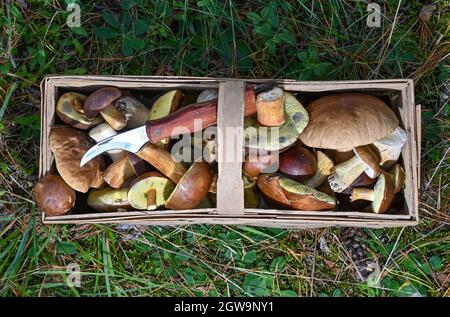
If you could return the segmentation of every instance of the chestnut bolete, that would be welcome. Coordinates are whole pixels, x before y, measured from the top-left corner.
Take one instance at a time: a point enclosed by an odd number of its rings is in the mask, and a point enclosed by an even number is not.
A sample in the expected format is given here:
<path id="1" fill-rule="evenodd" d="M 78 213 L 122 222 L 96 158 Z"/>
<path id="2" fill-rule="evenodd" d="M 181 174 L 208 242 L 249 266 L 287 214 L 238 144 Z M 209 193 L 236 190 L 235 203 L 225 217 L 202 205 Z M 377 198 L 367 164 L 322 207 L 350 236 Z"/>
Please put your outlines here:
<path id="1" fill-rule="evenodd" d="M 367 200 L 372 202 L 372 210 L 376 213 L 382 213 L 386 212 L 389 208 L 392 201 L 394 197 L 394 185 L 393 187 L 391 176 L 384 172 L 379 176 L 374 188 L 375 189 L 359 188 L 353 188 L 351 196 L 351 201 L 360 200 Z"/>
<path id="2" fill-rule="evenodd" d="M 47 175 L 40 179 L 33 191 L 35 201 L 38 207 L 48 216 L 57 216 L 65 214 L 73 208 L 76 200 L 76 193 L 70 186 L 65 183 L 61 176 L 57 175 Z"/>
<path id="3" fill-rule="evenodd" d="M 293 144 L 297 141 L 299 136 L 308 124 L 309 116 L 306 110 L 296 98 L 291 94 L 285 91 L 284 99 L 285 123 L 278 127 L 259 127 L 256 118 L 252 117 L 246 117 L 244 120 L 244 141 L 246 148 L 255 150 L 262 149 L 268 151 L 278 151 L 286 148 Z"/>
<path id="4" fill-rule="evenodd" d="M 309 147 L 325 149 L 333 149 L 339 152 L 346 152 L 351 150 L 355 147 L 370 144 L 387 136 L 393 132 L 398 126 L 399 122 L 394 112 L 380 99 L 370 95 L 359 93 L 341 93 L 322 97 L 310 103 L 307 107 L 310 118 L 308 125 L 300 136 L 300 140 Z"/>
<path id="5" fill-rule="evenodd" d="M 335 198 L 331 196 L 299 183 L 289 178 L 278 175 L 260 175 L 258 178 L 257 184 L 263 194 L 271 201 L 282 207 L 290 209 L 307 210 L 333 210 L 336 204 Z"/>
<path id="6" fill-rule="evenodd" d="M 214 176 L 207 163 L 203 162 L 194 162 L 179 182 L 166 202 L 166 207 L 170 209 L 190 209 L 198 205 L 206 196 L 211 187 Z"/>
<path id="7" fill-rule="evenodd" d="M 63 122 L 72 126 L 79 129 L 85 130 L 95 126 L 99 124 L 104 120 L 99 114 L 91 119 L 88 119 L 84 114 L 83 105 L 87 97 L 81 94 L 72 92 L 69 92 L 64 94 L 58 99 L 56 107 L 56 112 L 58 116 Z"/>
<path id="8" fill-rule="evenodd" d="M 127 152 L 125 156 L 118 160 L 114 162 L 105 169 L 103 173 L 103 178 L 107 184 L 113 188 L 119 188 L 127 181 L 136 176 L 143 174 L 146 170 L 146 162 L 131 152 Z"/>
<path id="9" fill-rule="evenodd" d="M 378 176 L 381 170 L 377 156 L 368 146 L 360 146 L 353 148 L 355 156 L 349 160 L 334 167 L 333 172 L 328 178 L 328 180 L 333 191 L 340 193 L 347 189 L 364 171 L 369 177 L 374 178 Z"/>
<path id="10" fill-rule="evenodd" d="M 60 175 L 68 185 L 77 191 L 86 193 L 90 187 L 98 188 L 102 185 L 103 181 L 101 174 L 104 164 L 103 156 L 98 156 L 91 160 L 81 167 L 79 162 L 91 145 L 87 136 L 84 132 L 65 126 L 52 127 L 50 134 L 50 148 L 55 157 L 56 167 Z"/>
<path id="11" fill-rule="evenodd" d="M 280 154 L 279 163 L 279 169 L 283 174 L 299 181 L 303 181 L 304 180 L 311 177 L 316 172 L 317 168 L 317 164 L 316 160 L 314 156 L 309 150 L 304 147 L 297 145 Z"/>
<path id="12" fill-rule="evenodd" d="M 128 188 L 118 189 L 114 189 L 109 187 L 105 187 L 107 188 L 96 190 L 90 190 L 88 194 L 87 202 L 90 207 L 96 210 L 101 211 L 117 211 L 120 209 L 130 209 L 130 205 L 128 201 Z"/>
<path id="13" fill-rule="evenodd" d="M 90 94 L 87 98 L 84 103 L 84 112 L 87 118 L 93 118 L 100 113 L 103 117 L 110 125 L 114 130 L 120 130 L 125 127 L 127 121 L 125 115 L 114 107 L 113 102 L 122 96 L 122 92 L 118 88 L 114 87 L 105 87 L 97 90 Z"/>
<path id="14" fill-rule="evenodd" d="M 273 173 L 277 171 L 279 166 L 279 160 L 278 153 L 272 153 L 267 155 L 254 155 L 256 156 L 251 155 L 247 156 L 243 164 L 243 170 L 244 174 L 250 177 L 255 181 L 261 173 Z"/>
<path id="15" fill-rule="evenodd" d="M 285 123 L 284 102 L 284 92 L 280 87 L 275 87 L 270 90 L 258 94 L 256 98 L 256 105 L 257 117 L 258 123 L 264 126 L 277 127 Z"/>
<path id="16" fill-rule="evenodd" d="M 181 106 L 183 98 L 183 94 L 181 90 L 178 89 L 169 91 L 158 97 L 151 107 L 149 115 L 147 119 L 152 120 L 160 119 L 167 116 L 171 113 L 177 110 Z M 169 143 L 170 139 L 165 139 L 156 143 L 157 147 L 167 148 Z"/>
<path id="17" fill-rule="evenodd" d="M 380 164 L 382 168 L 386 170 L 392 167 L 396 163 L 400 156 L 402 149 L 405 144 L 407 140 L 407 135 L 405 131 L 399 126 L 395 131 L 383 138 L 374 142 L 371 146 L 373 150 L 377 153 L 380 158 Z"/>
<path id="18" fill-rule="evenodd" d="M 315 174 L 303 184 L 313 188 L 317 188 L 322 185 L 330 174 L 331 176 L 334 165 L 333 161 L 323 152 L 317 149 L 315 155 L 316 153 L 317 168 Z"/>
<path id="19" fill-rule="evenodd" d="M 133 181 L 128 192 L 128 200 L 132 207 L 141 210 L 153 210 L 164 205 L 175 186 L 168 178 L 157 172 L 148 172 L 143 174 Z"/>

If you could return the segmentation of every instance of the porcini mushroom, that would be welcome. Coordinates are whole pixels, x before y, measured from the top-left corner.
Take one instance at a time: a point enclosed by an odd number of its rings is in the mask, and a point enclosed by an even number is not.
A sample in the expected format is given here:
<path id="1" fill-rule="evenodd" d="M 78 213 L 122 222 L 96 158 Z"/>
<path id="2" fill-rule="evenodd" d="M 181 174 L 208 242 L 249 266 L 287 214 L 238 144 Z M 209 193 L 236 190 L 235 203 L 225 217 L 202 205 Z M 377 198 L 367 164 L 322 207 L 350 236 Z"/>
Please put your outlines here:
<path id="1" fill-rule="evenodd" d="M 248 156 L 246 158 L 243 164 L 243 173 L 248 176 L 255 180 L 256 180 L 261 173 L 273 173 L 277 171 L 279 167 L 279 158 L 277 152 L 273 152 L 266 155 L 252 155 L 252 153 Z"/>
<path id="2" fill-rule="evenodd" d="M 392 183 L 391 177 L 384 172 L 380 174 L 374 188 L 375 189 L 359 188 L 354 188 L 352 191 L 351 197 L 350 199 L 352 202 L 358 200 L 367 200 L 372 202 L 372 210 L 376 213 L 382 213 L 386 212 L 389 208 L 392 201 L 394 197 L 394 187 Z"/>
<path id="3" fill-rule="evenodd" d="M 186 168 L 184 166 L 181 162 L 177 162 L 172 156 L 170 152 L 151 143 L 146 143 L 141 150 L 136 153 L 136 155 L 149 163 L 164 175 L 177 184 L 186 172 Z"/>
<path id="4" fill-rule="evenodd" d="M 111 187 L 116 189 L 121 187 L 125 182 L 134 177 L 143 174 L 147 170 L 146 166 L 146 162 L 134 154 L 130 152 L 126 152 L 125 156 L 109 165 L 103 172 L 103 178 L 106 183 Z"/>
<path id="5" fill-rule="evenodd" d="M 117 109 L 115 107 L 113 103 L 122 96 L 122 92 L 118 88 L 114 87 L 105 87 L 96 90 L 88 96 L 84 103 L 84 112 L 87 118 L 91 119 L 100 113 L 108 124 L 115 130 L 120 130 L 125 127 L 127 121 L 125 115 Z"/>
<path id="6" fill-rule="evenodd" d="M 360 146 L 353 148 L 355 156 L 349 160 L 334 167 L 333 172 L 328 178 L 329 183 L 334 192 L 342 193 L 347 188 L 364 172 L 370 177 L 374 178 L 378 176 L 381 170 L 377 156 L 368 146 Z"/>
<path id="7" fill-rule="evenodd" d="M 280 154 L 279 163 L 279 170 L 284 174 L 289 177 L 299 181 L 305 180 L 315 174 L 317 168 L 317 164 L 316 160 L 314 156 L 309 150 L 304 147 L 300 145 L 297 145 Z"/>
<path id="8" fill-rule="evenodd" d="M 291 94 L 287 92 L 284 92 L 284 99 L 285 123 L 278 127 L 259 127 L 256 118 L 252 117 L 246 117 L 244 120 L 244 142 L 247 149 L 252 150 L 257 150 L 262 149 L 266 151 L 279 151 L 288 147 L 293 144 L 298 140 L 299 136 L 308 124 L 309 116 L 306 110 L 298 100 Z"/>
<path id="9" fill-rule="evenodd" d="M 301 210 L 312 210 L 316 211 L 325 210 L 333 210 L 336 205 L 336 201 L 334 197 L 302 184 L 291 179 L 286 177 L 280 177 L 279 183 L 285 195 L 290 201 L 290 206 L 296 209 Z"/>
<path id="10" fill-rule="evenodd" d="M 279 206 L 290 209 L 305 210 L 333 210 L 336 204 L 334 197 L 318 191 L 295 181 L 289 178 L 274 174 L 276 175 L 260 175 L 258 178 L 257 184 L 263 194 L 270 202 L 274 202 Z"/>
<path id="11" fill-rule="evenodd" d="M 165 206 L 170 209 L 180 210 L 181 209 L 190 209 L 198 205 L 206 196 L 211 187 L 214 175 L 206 162 L 194 162 L 179 182 L 166 202 Z"/>
<path id="12" fill-rule="evenodd" d="M 331 175 L 334 166 L 334 162 L 323 152 L 319 150 L 316 150 L 315 155 L 316 155 L 317 167 L 315 174 L 304 183 L 305 185 L 313 188 L 317 188 L 322 185 L 329 175 Z"/>
<path id="13" fill-rule="evenodd" d="M 139 210 L 153 210 L 164 205 L 175 186 L 172 181 L 157 172 L 148 172 L 136 178 L 130 186 L 128 193 L 128 200 L 131 206 Z"/>
<path id="14" fill-rule="evenodd" d="M 181 106 L 183 98 L 183 94 L 181 90 L 176 89 L 167 92 L 160 96 L 156 100 L 151 107 L 149 115 L 147 120 L 153 120 L 160 119 L 167 116 L 171 113 L 175 111 Z M 157 147 L 167 148 L 170 139 L 165 139 L 156 143 Z"/>
<path id="15" fill-rule="evenodd" d="M 108 138 L 117 134 L 117 133 L 107 122 L 103 122 L 90 130 L 89 132 L 89 136 L 97 143 L 102 141 L 107 138 Z M 109 155 L 113 162 L 118 160 L 126 155 L 126 152 L 122 150 L 110 150 L 106 152 Z"/>
<path id="16" fill-rule="evenodd" d="M 136 128 L 140 126 L 144 125 L 149 118 L 150 110 L 143 104 L 138 100 L 130 96 L 124 96 L 114 101 L 114 107 L 120 112 L 125 115 L 126 121 L 125 128 L 130 129 Z"/>
<path id="17" fill-rule="evenodd" d="M 80 160 L 91 146 L 87 135 L 81 131 L 65 126 L 52 127 L 50 134 L 50 148 L 55 157 L 56 167 L 60 175 L 68 185 L 77 191 L 86 193 L 90 187 L 98 188 L 103 184 L 103 180 L 101 176 L 102 170 L 104 166 L 104 161 L 102 156 L 98 156 L 91 160 L 80 168 Z"/>
<path id="18" fill-rule="evenodd" d="M 57 175 L 47 175 L 40 179 L 33 191 L 35 201 L 38 207 L 48 216 L 57 216 L 65 214 L 73 208 L 76 200 L 76 193 L 70 186 L 65 183 L 61 176 Z"/>
<path id="19" fill-rule="evenodd" d="M 276 127 L 281 125 L 285 123 L 284 104 L 284 92 L 280 87 L 275 87 L 270 90 L 258 94 L 256 98 L 256 107 L 257 117 L 258 123 L 264 126 Z"/>
<path id="20" fill-rule="evenodd" d="M 306 107 L 310 117 L 308 125 L 304 130 L 300 136 L 300 140 L 306 145 L 313 148 L 329 149 L 333 149 L 339 152 L 347 152 L 358 146 L 367 145 L 383 138 L 392 133 L 398 127 L 399 122 L 394 112 L 380 99 L 370 95 L 359 93 L 341 93 L 322 97 L 314 101 Z M 340 160 L 341 153 L 336 153 L 337 161 Z"/>
<path id="21" fill-rule="evenodd" d="M 395 164 L 399 158 L 403 147 L 407 140 L 407 135 L 405 131 L 399 126 L 395 131 L 383 138 L 379 140 L 373 142 L 372 149 L 377 153 L 380 158 L 380 164 L 382 168 L 386 170 L 391 168 Z"/>
<path id="22" fill-rule="evenodd" d="M 87 202 L 90 207 L 98 211 L 111 211 L 115 212 L 121 209 L 127 210 L 131 207 L 128 201 L 128 188 L 116 189 L 108 187 L 102 189 L 90 190 L 88 194 Z"/>
<path id="23" fill-rule="evenodd" d="M 396 164 L 389 170 L 389 174 L 391 175 L 394 188 L 394 193 L 396 193 L 400 192 L 403 186 L 405 178 L 405 173 L 403 168 L 400 164 Z"/>
<path id="24" fill-rule="evenodd" d="M 85 130 L 95 126 L 101 123 L 104 119 L 99 115 L 95 116 L 91 119 L 88 119 L 84 114 L 83 105 L 87 97 L 81 94 L 72 92 L 67 92 L 69 93 L 65 93 L 58 99 L 56 107 L 56 112 L 58 116 L 63 122 L 72 126 L 79 129 Z"/>

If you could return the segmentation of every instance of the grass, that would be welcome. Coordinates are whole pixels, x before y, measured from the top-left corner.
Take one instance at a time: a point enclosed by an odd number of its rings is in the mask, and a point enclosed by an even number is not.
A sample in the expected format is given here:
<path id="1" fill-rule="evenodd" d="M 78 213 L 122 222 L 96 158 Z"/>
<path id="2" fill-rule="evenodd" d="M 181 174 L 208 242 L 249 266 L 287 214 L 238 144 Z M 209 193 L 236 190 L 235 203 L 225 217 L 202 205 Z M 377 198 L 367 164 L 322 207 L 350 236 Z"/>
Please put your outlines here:
<path id="1" fill-rule="evenodd" d="M 82 28 L 70 29 L 66 24 L 66 1 L 4 1 L 0 6 L 0 19 L 2 43 L 0 54 L 0 255 L 0 295 L 7 296 L 127 296 L 133 295 L 188 296 L 298 296 L 449 296 L 450 253 L 449 236 L 449 104 L 450 86 L 449 79 L 449 1 L 433 1 L 436 7 L 429 16 L 420 15 L 423 5 L 420 1 L 387 1 L 382 6 L 382 23 L 380 28 L 366 28 L 367 4 L 363 1 L 189 1 L 173 0 L 152 5 L 153 1 L 85 1 L 81 6 Z M 420 207 L 421 223 L 416 227 L 376 230 L 364 229 L 367 257 L 379 266 L 379 273 L 362 282 L 356 273 L 354 264 L 344 246 L 343 229 L 288 230 L 247 227 L 197 225 L 171 228 L 114 225 L 42 226 L 30 192 L 37 179 L 39 142 L 39 84 L 44 75 L 54 73 L 79 74 L 182 75 L 254 78 L 265 77 L 313 80 L 396 78 L 414 78 L 416 103 L 422 105 L 422 176 Z M 82 272 L 81 287 L 69 287 L 66 282 L 69 276 L 66 267 L 72 263 L 78 264 Z"/>

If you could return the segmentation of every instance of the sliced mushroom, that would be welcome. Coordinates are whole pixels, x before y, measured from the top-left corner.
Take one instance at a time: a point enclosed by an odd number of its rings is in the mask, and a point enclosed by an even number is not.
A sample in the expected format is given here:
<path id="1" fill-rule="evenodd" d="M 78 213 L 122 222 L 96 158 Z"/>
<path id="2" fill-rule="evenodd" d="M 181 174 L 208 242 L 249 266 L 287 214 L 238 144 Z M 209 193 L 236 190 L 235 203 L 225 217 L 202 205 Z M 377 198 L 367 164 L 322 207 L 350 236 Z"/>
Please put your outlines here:
<path id="1" fill-rule="evenodd" d="M 146 166 L 146 162 L 134 154 L 129 152 L 127 152 L 125 156 L 110 165 L 104 170 L 103 174 L 103 178 L 106 183 L 111 187 L 116 189 L 121 187 L 127 181 L 136 176 L 143 174 L 147 170 Z"/>
<path id="2" fill-rule="evenodd" d="M 117 134 L 117 132 L 106 122 L 104 122 L 91 129 L 89 132 L 89 136 L 96 142 L 100 142 L 107 138 L 108 138 Z M 113 163 L 114 162 L 125 156 L 126 156 L 126 152 L 122 150 L 111 150 L 107 151 L 108 156 L 112 159 Z"/>
<path id="3" fill-rule="evenodd" d="M 305 185 L 313 188 L 317 188 L 322 185 L 330 174 L 331 176 L 334 165 L 333 161 L 323 152 L 319 150 L 316 150 L 317 169 L 314 175 L 310 178 L 304 183 Z"/>
<path id="4" fill-rule="evenodd" d="M 271 154 L 263 155 L 249 155 L 246 159 L 243 164 L 243 173 L 250 177 L 255 181 L 261 173 L 273 173 L 277 171 L 279 167 L 279 158 L 277 152 L 272 152 Z"/>
<path id="5" fill-rule="evenodd" d="M 405 178 L 405 173 L 403 167 L 399 164 L 395 164 L 389 171 L 389 173 L 392 177 L 392 182 L 394 186 L 394 193 L 396 193 L 400 192 L 403 186 Z"/>
<path id="6" fill-rule="evenodd" d="M 115 130 L 120 130 L 125 127 L 127 122 L 126 118 L 124 114 L 114 107 L 114 101 L 115 101 L 122 96 L 122 92 L 118 88 L 114 87 L 105 87 L 97 90 L 90 94 L 85 101 L 84 106 L 84 112 L 87 118 L 93 118 L 100 113 L 108 124 Z"/>
<path id="7" fill-rule="evenodd" d="M 126 120 L 126 124 L 125 128 L 130 129 L 136 128 L 141 126 L 145 124 L 149 117 L 150 111 L 147 107 L 138 100 L 130 96 L 124 96 L 114 101 L 114 106 L 117 110 L 125 115 Z"/>
<path id="8" fill-rule="evenodd" d="M 131 206 L 139 210 L 153 210 L 165 204 L 172 191 L 173 191 L 175 186 L 172 181 L 157 172 L 148 172 L 140 176 L 132 183 L 128 192 L 128 200 Z"/>
<path id="9" fill-rule="evenodd" d="M 363 172 L 349 185 L 351 186 L 347 187 L 344 191 L 341 192 L 344 194 L 350 195 L 353 188 L 360 187 L 367 187 L 372 185 L 376 182 L 376 178 L 371 178 L 364 172 Z"/>
<path id="10" fill-rule="evenodd" d="M 61 176 L 57 175 L 47 175 L 40 179 L 33 191 L 35 201 L 38 207 L 48 216 L 57 216 L 65 214 L 71 210 L 74 207 L 76 199 L 76 193 L 70 186 L 65 183 Z"/>
<path id="11" fill-rule="evenodd" d="M 256 100 L 256 107 L 257 117 L 258 123 L 264 126 L 277 127 L 285 123 L 284 102 L 284 92 L 280 87 L 275 87 L 270 90 L 263 92 L 257 95 Z"/>
<path id="12" fill-rule="evenodd" d="M 362 200 L 372 201 L 372 210 L 376 213 L 382 213 L 386 212 L 389 208 L 392 201 L 394 197 L 394 187 L 392 183 L 391 176 L 383 172 L 379 176 L 374 188 L 375 189 L 359 188 L 353 188 L 351 196 L 351 201 Z"/>
<path id="13" fill-rule="evenodd" d="M 174 160 L 172 156 L 168 151 L 148 142 L 141 150 L 135 154 L 149 163 L 164 175 L 177 184 L 186 172 L 186 169 L 182 163 Z"/>
<path id="14" fill-rule="evenodd" d="M 284 99 L 285 123 L 278 127 L 259 127 L 256 118 L 252 117 L 246 117 L 244 120 L 244 140 L 246 148 L 250 150 L 262 150 L 274 152 L 279 151 L 288 147 L 293 144 L 298 140 L 299 136 L 308 124 L 309 116 L 307 111 L 302 105 L 292 94 L 285 92 Z"/>
<path id="15" fill-rule="evenodd" d="M 280 186 L 283 190 L 286 196 L 290 201 L 290 205 L 294 208 L 300 210 L 312 210 L 316 211 L 325 210 L 333 210 L 336 205 L 336 201 L 334 197 L 304 185 L 289 178 L 285 177 L 280 177 L 279 182 Z"/>
<path id="16" fill-rule="evenodd" d="M 280 154 L 279 163 L 279 170 L 284 174 L 289 177 L 299 181 L 305 180 L 309 178 L 316 173 L 317 168 L 317 164 L 316 160 L 314 156 L 309 150 L 304 147 L 297 145 Z"/>
<path id="17" fill-rule="evenodd" d="M 258 178 L 257 184 L 261 191 L 269 201 L 275 202 L 278 205 L 288 209 L 307 210 L 331 210 L 335 208 L 336 203 L 335 198 L 331 196 L 299 183 L 289 178 L 278 175 L 260 175 Z"/>
<path id="18" fill-rule="evenodd" d="M 149 117 L 148 115 L 148 120 L 153 120 L 160 119 L 167 116 L 171 113 L 179 109 L 182 103 L 183 98 L 183 94 L 181 90 L 176 89 L 169 91 L 158 97 L 151 107 Z M 167 148 L 170 139 L 165 139 L 155 144 L 159 147 Z"/>
<path id="19" fill-rule="evenodd" d="M 91 160 L 80 168 L 80 160 L 91 146 L 87 135 L 81 131 L 69 127 L 61 126 L 51 128 L 50 137 L 50 148 L 55 157 L 56 167 L 60 175 L 68 185 L 77 191 L 86 193 L 90 187 L 99 188 L 103 183 L 102 174 L 102 170 L 105 164 L 102 156 L 98 156 Z"/>
<path id="20" fill-rule="evenodd" d="M 333 172 L 328 178 L 331 188 L 336 192 L 341 193 L 347 188 L 364 172 L 370 177 L 373 178 L 377 177 L 381 170 L 377 156 L 368 146 L 359 146 L 354 149 L 355 156 L 349 160 L 334 167 Z"/>
<path id="21" fill-rule="evenodd" d="M 87 201 L 88 205 L 92 208 L 99 211 L 112 211 L 114 212 L 120 210 L 120 209 L 129 210 L 131 206 L 128 201 L 128 188 L 116 189 L 108 187 L 103 189 L 93 190 L 89 190 Z"/>
<path id="22" fill-rule="evenodd" d="M 207 90 L 203 90 L 198 96 L 196 102 L 198 103 L 212 100 L 218 98 L 218 94 L 217 90 L 213 89 L 205 89 Z"/>
<path id="23" fill-rule="evenodd" d="M 400 126 L 389 135 L 379 140 L 373 142 L 372 149 L 377 153 L 380 158 L 380 164 L 382 168 L 386 170 L 391 168 L 398 160 L 400 156 L 402 149 L 405 144 L 407 140 L 407 135 L 405 131 Z"/>
<path id="24" fill-rule="evenodd" d="M 56 112 L 58 116 L 63 122 L 72 126 L 79 129 L 85 130 L 95 126 L 101 123 L 103 119 L 100 115 L 96 116 L 89 120 L 84 114 L 83 105 L 87 97 L 81 94 L 72 92 L 69 92 L 64 94 L 58 99 L 56 107 Z"/>
<path id="25" fill-rule="evenodd" d="M 191 209 L 198 205 L 207 195 L 209 190 L 210 190 L 214 175 L 206 162 L 194 162 L 179 182 L 166 202 L 166 207 L 170 209 L 180 210 L 181 209 Z"/>

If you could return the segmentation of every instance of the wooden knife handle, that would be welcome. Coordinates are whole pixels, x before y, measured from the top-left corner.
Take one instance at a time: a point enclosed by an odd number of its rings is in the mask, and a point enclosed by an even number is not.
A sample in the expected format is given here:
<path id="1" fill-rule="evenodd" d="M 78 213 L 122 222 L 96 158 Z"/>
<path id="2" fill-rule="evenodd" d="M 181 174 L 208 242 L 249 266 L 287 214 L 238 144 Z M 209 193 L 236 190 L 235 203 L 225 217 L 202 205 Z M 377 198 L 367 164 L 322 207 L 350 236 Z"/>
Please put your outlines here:
<path id="1" fill-rule="evenodd" d="M 163 118 L 147 122 L 146 127 L 147 134 L 152 144 L 164 139 L 169 138 L 174 135 L 197 132 L 217 123 L 217 99 L 208 101 L 189 105 Z M 244 115 L 248 116 L 256 114 L 255 95 L 253 87 L 248 85 L 245 92 L 244 111 Z"/>

